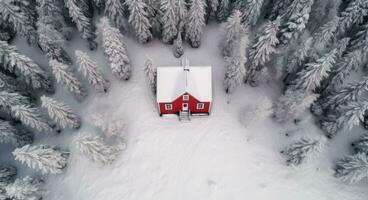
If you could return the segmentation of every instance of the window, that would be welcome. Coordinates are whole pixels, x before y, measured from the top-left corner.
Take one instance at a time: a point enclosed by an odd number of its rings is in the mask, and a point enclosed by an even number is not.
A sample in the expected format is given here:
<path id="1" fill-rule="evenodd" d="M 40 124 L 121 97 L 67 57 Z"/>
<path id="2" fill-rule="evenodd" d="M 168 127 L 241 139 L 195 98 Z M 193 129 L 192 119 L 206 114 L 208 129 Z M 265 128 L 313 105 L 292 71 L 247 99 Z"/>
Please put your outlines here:
<path id="1" fill-rule="evenodd" d="M 165 110 L 172 110 L 172 104 L 165 104 Z"/>
<path id="2" fill-rule="evenodd" d="M 204 103 L 197 103 L 197 109 L 204 109 Z"/>
<path id="3" fill-rule="evenodd" d="M 189 100 L 189 95 L 183 95 L 183 100 Z"/>

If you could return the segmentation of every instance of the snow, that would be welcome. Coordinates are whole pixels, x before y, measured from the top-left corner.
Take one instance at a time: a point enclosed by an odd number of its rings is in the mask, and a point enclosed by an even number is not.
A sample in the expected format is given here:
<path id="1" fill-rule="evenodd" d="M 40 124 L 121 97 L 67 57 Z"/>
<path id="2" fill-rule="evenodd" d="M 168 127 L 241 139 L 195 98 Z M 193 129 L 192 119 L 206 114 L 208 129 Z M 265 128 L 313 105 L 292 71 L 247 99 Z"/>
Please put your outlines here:
<path id="1" fill-rule="evenodd" d="M 218 45 L 222 38 L 222 34 L 218 25 L 210 25 L 205 28 L 201 48 L 191 49 L 185 45 L 185 55 L 193 65 L 202 66 L 211 65 L 213 74 L 213 103 L 211 116 L 194 118 L 188 123 L 180 122 L 175 118 L 162 118 L 158 116 L 155 100 L 145 79 L 143 69 L 145 55 L 149 55 L 157 66 L 172 66 L 179 65 L 180 61 L 172 55 L 172 47 L 155 40 L 145 45 L 137 43 L 133 36 L 127 35 L 127 50 L 132 62 L 134 76 L 128 81 L 119 81 L 112 76 L 108 63 L 101 50 L 90 52 L 83 41 L 77 35 L 68 45 L 69 53 L 78 48 L 86 52 L 95 60 L 111 82 L 111 90 L 106 94 L 97 94 L 88 86 L 89 96 L 80 104 L 59 85 L 54 98 L 63 101 L 77 111 L 84 118 L 80 132 L 99 134 L 88 122 L 90 115 L 97 112 L 109 112 L 124 119 L 127 125 L 124 135 L 128 147 L 111 166 L 99 167 L 78 153 L 71 140 L 79 133 L 69 130 L 57 135 L 46 136 L 39 134 L 36 143 L 56 144 L 62 149 L 69 149 L 71 153 L 67 166 L 63 174 L 48 176 L 44 186 L 48 191 L 45 200 L 115 200 L 119 199 L 130 200 L 245 200 L 335 200 L 340 199 L 359 200 L 368 199 L 367 182 L 349 185 L 333 177 L 333 168 L 335 160 L 348 154 L 348 142 L 356 139 L 364 131 L 359 130 L 351 134 L 340 133 L 320 156 L 297 168 L 288 167 L 279 151 L 300 136 L 316 136 L 322 133 L 314 124 L 309 115 L 297 126 L 290 124 L 281 126 L 268 117 L 244 126 L 240 120 L 241 110 L 250 104 L 257 105 L 266 97 L 274 102 L 280 94 L 279 84 L 274 82 L 254 88 L 244 85 L 240 87 L 230 96 L 226 95 L 223 88 L 224 64 Z M 47 67 L 47 60 L 32 48 L 19 44 L 19 49 Z M 10 162 L 16 164 L 22 175 L 33 172 L 18 163 Z M 12 159 L 9 153 L 0 153 L 0 162 Z M 8 152 L 9 146 L 2 146 L 0 152 Z M 286 131 L 291 136 L 285 137 Z"/>
<path id="2" fill-rule="evenodd" d="M 205 102 L 212 102 L 212 70 L 211 66 L 191 66 L 187 67 L 189 71 L 184 70 L 184 66 L 179 67 L 175 66 L 168 66 L 164 67 L 157 67 L 157 102 L 171 102 L 177 98 L 187 92 L 200 101 Z"/>

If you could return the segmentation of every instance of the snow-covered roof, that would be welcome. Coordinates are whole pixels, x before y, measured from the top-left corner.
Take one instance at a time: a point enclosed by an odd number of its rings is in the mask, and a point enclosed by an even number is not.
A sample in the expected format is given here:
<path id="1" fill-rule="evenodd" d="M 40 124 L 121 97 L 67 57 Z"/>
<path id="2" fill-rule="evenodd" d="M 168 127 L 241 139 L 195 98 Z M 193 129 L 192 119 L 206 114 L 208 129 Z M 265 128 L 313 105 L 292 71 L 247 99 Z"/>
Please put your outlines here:
<path id="1" fill-rule="evenodd" d="M 193 66 L 185 67 L 190 70 L 185 71 L 183 66 L 167 66 L 163 67 L 157 67 L 157 102 L 171 102 L 186 92 L 188 93 L 198 100 L 204 102 L 208 102 L 212 101 L 212 79 L 211 66 Z"/>

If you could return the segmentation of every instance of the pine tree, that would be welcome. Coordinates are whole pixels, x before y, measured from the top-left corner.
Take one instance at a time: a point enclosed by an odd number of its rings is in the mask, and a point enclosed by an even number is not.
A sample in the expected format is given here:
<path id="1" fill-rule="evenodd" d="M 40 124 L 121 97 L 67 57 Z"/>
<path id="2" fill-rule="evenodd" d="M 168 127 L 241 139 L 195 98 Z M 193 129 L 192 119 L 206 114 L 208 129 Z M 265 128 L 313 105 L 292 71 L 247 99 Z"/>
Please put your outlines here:
<path id="1" fill-rule="evenodd" d="M 353 148 L 355 153 L 361 153 L 368 154 L 368 134 L 366 133 L 362 135 L 358 140 L 354 141 L 351 145 Z"/>
<path id="2" fill-rule="evenodd" d="M 124 29 L 125 23 L 125 21 L 126 9 L 124 5 L 124 1 L 120 0 L 106 0 L 105 5 L 105 14 L 109 19 L 112 23 L 113 25 L 119 29 Z"/>
<path id="3" fill-rule="evenodd" d="M 6 22 L 10 24 L 16 32 L 18 32 L 21 36 L 26 38 L 28 43 L 34 46 L 36 46 L 38 42 L 38 40 L 36 30 L 34 24 L 34 18 L 27 10 L 22 8 L 26 4 L 28 4 L 28 2 L 24 2 L 17 0 L 3 0 L 1 1 L 0 2 L 0 16 L 4 22 Z M 4 47 L 0 47 L 0 49 L 2 48 Z"/>
<path id="4" fill-rule="evenodd" d="M 7 184 L 12 183 L 15 178 L 15 177 L 17 174 L 17 170 L 14 166 L 10 166 L 0 165 L 0 184 L 2 183 Z"/>
<path id="5" fill-rule="evenodd" d="M 336 177 L 342 180 L 350 183 L 354 183 L 359 181 L 368 177 L 368 160 L 367 155 L 360 153 L 350 156 L 346 157 L 340 160 L 336 163 L 335 173 L 335 177 Z"/>
<path id="6" fill-rule="evenodd" d="M 123 36 L 118 29 L 111 27 L 111 26 L 106 18 L 101 18 L 100 22 L 99 27 L 102 33 L 102 37 L 104 50 L 110 62 L 110 66 L 112 70 L 114 76 L 120 79 L 127 80 L 131 77 L 131 67 L 129 58 L 127 54 L 126 47 Z"/>
<path id="7" fill-rule="evenodd" d="M 72 128 L 77 129 L 80 127 L 81 121 L 80 117 L 78 117 L 70 107 L 49 97 L 43 96 L 40 97 L 42 103 L 41 106 L 46 109 L 48 114 L 52 120 L 63 128 L 67 128 L 68 127 Z"/>
<path id="8" fill-rule="evenodd" d="M 350 49 L 353 50 L 361 50 L 364 56 L 368 55 L 367 54 L 368 48 L 368 21 L 367 23 L 363 25 L 361 30 L 356 34 L 352 42 Z M 368 6 L 367 9 L 368 11 Z"/>
<path id="9" fill-rule="evenodd" d="M 185 28 L 181 26 L 185 25 L 184 24 L 186 20 L 188 14 L 187 3 L 185 0 L 177 0 L 173 2 L 176 2 L 176 11 L 178 18 L 178 22 L 179 26 L 178 31 L 182 30 L 179 28 Z M 184 25 L 181 25 L 182 24 Z"/>
<path id="10" fill-rule="evenodd" d="M 163 25 L 162 39 L 164 43 L 170 43 L 174 40 L 178 33 L 178 28 L 177 30 L 178 22 L 178 17 L 177 13 L 176 2 L 178 0 L 161 0 L 161 9 L 163 12 L 162 21 L 164 22 Z"/>
<path id="11" fill-rule="evenodd" d="M 15 160 L 19 161 L 23 164 L 25 164 L 29 167 L 40 171 L 44 174 L 57 174 L 62 173 L 62 169 L 66 167 L 67 161 L 67 154 L 57 150 L 54 148 L 44 145 L 35 145 L 33 146 L 26 145 L 13 151 L 13 155 L 15 156 Z"/>
<path id="12" fill-rule="evenodd" d="M 153 62 L 151 58 L 147 57 L 146 58 L 144 65 L 144 69 L 145 75 L 148 81 L 151 91 L 155 94 L 156 94 L 156 90 L 157 76 L 157 70 L 155 66 L 153 66 Z"/>
<path id="13" fill-rule="evenodd" d="M 359 23 L 363 22 L 364 17 L 368 15 L 368 2 L 365 0 L 352 0 L 344 11 L 341 12 L 340 20 L 339 24 L 340 32 L 343 33 L 347 31 L 349 29 L 355 24 L 359 24 Z"/>
<path id="14" fill-rule="evenodd" d="M 309 158 L 314 154 L 321 152 L 323 146 L 323 142 L 316 139 L 302 138 L 301 139 L 287 147 L 283 150 L 281 152 L 286 158 L 287 165 L 299 165 L 306 161 L 305 160 Z"/>
<path id="15" fill-rule="evenodd" d="M 48 125 L 47 119 L 45 119 L 41 112 L 38 108 L 29 106 L 27 105 L 15 105 L 11 107 L 11 110 L 12 116 L 20 121 L 25 125 L 35 129 L 39 131 L 47 131 L 45 132 L 53 131 L 49 123 Z"/>
<path id="16" fill-rule="evenodd" d="M 119 116 L 112 115 L 109 113 L 103 113 L 100 112 L 92 114 L 90 119 L 92 122 L 93 126 L 101 130 L 103 134 L 108 137 L 118 138 L 121 137 L 125 127 L 125 125 L 124 121 L 119 118 Z"/>
<path id="17" fill-rule="evenodd" d="M 0 107 L 4 108 L 6 112 L 10 110 L 12 106 L 19 105 L 29 105 L 30 103 L 30 102 L 29 98 L 17 92 L 9 92 L 5 90 L 4 91 L 0 91 Z"/>
<path id="18" fill-rule="evenodd" d="M 74 141 L 75 144 L 78 150 L 92 161 L 102 166 L 111 164 L 114 160 L 116 160 L 122 149 L 122 146 L 118 145 L 116 146 L 112 146 L 107 144 L 103 141 L 102 137 L 96 136 L 82 136 L 82 135 L 77 137 Z"/>
<path id="19" fill-rule="evenodd" d="M 321 26 L 313 36 L 314 44 L 318 46 L 321 51 L 325 46 L 329 44 L 334 40 L 336 39 L 337 27 L 338 29 L 339 21 L 339 17 L 335 16 L 333 19 L 322 26 Z"/>
<path id="20" fill-rule="evenodd" d="M 292 74 L 296 74 L 303 65 L 308 59 L 311 55 L 313 50 L 312 46 L 313 42 L 312 38 L 307 38 L 303 43 L 303 44 L 295 49 L 292 49 L 291 55 L 287 58 L 286 69 L 286 73 L 288 73 L 288 75 Z"/>
<path id="21" fill-rule="evenodd" d="M 4 189 L 8 197 L 15 200 L 37 200 L 42 199 L 42 196 L 44 192 L 39 188 L 40 186 L 40 182 L 35 180 L 32 178 L 28 176 L 25 177 L 21 179 L 19 178 L 12 183 L 6 186 L 5 187 Z"/>
<path id="22" fill-rule="evenodd" d="M 268 22 L 261 31 L 261 32 L 256 38 L 254 43 L 251 48 L 249 52 L 249 60 L 250 68 L 249 66 L 250 71 L 247 78 L 247 81 L 252 81 L 257 75 L 257 71 L 259 72 L 270 59 L 272 54 L 276 53 L 276 45 L 280 42 L 277 38 L 277 33 L 279 29 L 280 23 L 279 19 L 276 19 L 278 20 Z"/>
<path id="23" fill-rule="evenodd" d="M 184 49 L 182 39 L 182 31 L 179 31 L 177 37 L 174 41 L 173 53 L 176 58 L 180 58 L 184 53 Z"/>
<path id="24" fill-rule="evenodd" d="M 224 86 L 226 93 L 232 93 L 244 80 L 246 73 L 245 65 L 246 61 L 245 52 L 246 47 L 245 42 L 245 38 L 241 38 L 239 42 L 237 47 L 236 47 L 232 56 L 230 57 L 225 57 L 226 67 L 225 73 Z"/>
<path id="25" fill-rule="evenodd" d="M 201 42 L 201 37 L 205 23 L 205 11 L 206 3 L 202 0 L 191 0 L 189 12 L 188 10 L 188 17 L 185 28 L 186 32 L 186 40 L 189 41 L 190 45 L 194 48 L 198 48 L 200 46 Z"/>
<path id="26" fill-rule="evenodd" d="M 33 142 L 33 135 L 32 135 L 27 132 L 21 132 L 13 125 L 8 121 L 2 120 L 0 120 L 0 143 L 10 143 L 17 147 L 23 146 L 27 144 L 29 144 Z M 0 178 L 0 183 L 1 181 L 1 176 Z"/>
<path id="27" fill-rule="evenodd" d="M 126 0 L 125 2 L 128 6 L 130 13 L 128 22 L 132 25 L 139 42 L 141 43 L 145 43 L 152 39 L 152 35 L 150 31 L 151 25 L 148 18 L 148 14 L 146 10 L 147 8 L 147 4 L 142 0 Z"/>
<path id="28" fill-rule="evenodd" d="M 93 4 L 97 10 L 99 14 L 104 13 L 102 12 L 107 9 L 105 9 L 106 5 L 107 3 L 108 5 L 107 0 L 105 3 L 105 0 L 92 0 Z"/>
<path id="29" fill-rule="evenodd" d="M 95 28 L 93 24 L 92 19 L 85 15 L 85 14 L 89 8 L 85 6 L 84 7 L 80 6 L 83 5 L 82 2 L 83 0 L 78 2 L 77 0 L 66 0 L 66 5 L 69 11 L 69 14 L 73 21 L 76 25 L 78 30 L 82 35 L 82 38 L 87 40 L 89 47 L 91 50 L 95 50 L 97 47 L 97 43 L 95 42 L 96 36 L 95 32 Z"/>
<path id="30" fill-rule="evenodd" d="M 53 73 L 58 83 L 63 84 L 69 92 L 73 93 L 78 98 L 83 98 L 87 96 L 87 93 L 83 87 L 81 83 L 74 74 L 73 70 L 69 66 L 59 62 L 55 60 L 50 60 L 49 64 L 52 68 Z"/>
<path id="31" fill-rule="evenodd" d="M 245 29 L 242 24 L 241 21 L 241 17 L 242 13 L 240 11 L 236 10 L 235 10 L 232 15 L 228 18 L 226 23 L 225 24 L 226 33 L 225 36 L 223 44 L 223 56 L 227 57 L 232 55 L 233 52 L 238 44 L 240 39 L 242 38 L 245 33 Z"/>
<path id="32" fill-rule="evenodd" d="M 51 92 L 52 88 L 48 74 L 39 66 L 32 60 L 28 57 L 19 53 L 15 46 L 9 46 L 5 41 L 0 41 L 0 60 L 1 66 L 10 72 L 14 73 L 21 78 L 29 85 L 34 89 L 45 89 Z"/>
<path id="33" fill-rule="evenodd" d="M 260 14 L 263 3 L 263 0 L 246 0 L 246 4 L 245 9 L 244 11 L 243 9 L 242 22 L 247 25 L 254 26 L 256 23 Z"/>
<path id="34" fill-rule="evenodd" d="M 0 40 L 9 42 L 15 37 L 16 33 L 12 26 L 6 22 L 0 17 Z"/>
<path id="35" fill-rule="evenodd" d="M 274 20 L 279 17 L 281 17 L 285 14 L 288 7 L 289 6 L 290 6 L 293 0 L 277 0 L 272 2 L 275 4 L 273 4 L 269 18 L 270 20 Z"/>
<path id="36" fill-rule="evenodd" d="M 218 9 L 217 10 L 216 16 L 217 20 L 221 22 L 226 20 L 231 13 L 231 8 L 230 4 L 231 4 L 230 0 L 220 0 Z"/>
<path id="37" fill-rule="evenodd" d="M 76 50 L 75 53 L 77 60 L 78 65 L 79 63 L 79 70 L 81 73 L 88 81 L 94 88 L 97 92 L 106 92 L 108 88 L 108 83 L 99 70 L 96 62 L 95 62 L 85 53 L 79 50 Z"/>
<path id="38" fill-rule="evenodd" d="M 0 72 L 0 90 L 5 91 L 5 90 L 11 92 L 18 92 L 22 94 L 25 93 L 24 88 L 19 82 L 18 80 L 11 76 L 5 75 L 5 74 Z"/>

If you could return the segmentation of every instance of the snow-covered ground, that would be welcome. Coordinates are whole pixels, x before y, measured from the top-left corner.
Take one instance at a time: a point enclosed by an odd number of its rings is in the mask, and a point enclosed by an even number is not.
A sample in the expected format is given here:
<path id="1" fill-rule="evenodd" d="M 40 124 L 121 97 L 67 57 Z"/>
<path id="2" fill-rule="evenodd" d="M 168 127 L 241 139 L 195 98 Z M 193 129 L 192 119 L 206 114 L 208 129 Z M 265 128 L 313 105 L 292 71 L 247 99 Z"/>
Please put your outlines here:
<path id="1" fill-rule="evenodd" d="M 268 85 L 253 88 L 245 85 L 239 87 L 235 93 L 229 97 L 225 93 L 222 85 L 224 70 L 224 64 L 219 47 L 221 36 L 220 25 L 210 25 L 205 30 L 201 48 L 197 49 L 186 48 L 184 56 L 190 60 L 191 65 L 212 65 L 213 69 L 214 100 L 211 116 L 194 118 L 189 122 L 180 122 L 174 117 L 158 117 L 154 98 L 145 80 L 143 69 L 145 55 L 151 56 L 155 65 L 171 65 L 180 64 L 180 60 L 174 58 L 171 50 L 172 46 L 164 45 L 157 40 L 145 45 L 138 44 L 131 36 L 126 37 L 128 52 L 134 69 L 132 78 L 128 82 L 120 81 L 113 78 L 101 49 L 95 52 L 88 51 L 85 42 L 76 37 L 69 44 L 70 53 L 77 49 L 85 50 L 97 61 L 111 82 L 111 90 L 106 94 L 96 94 L 90 89 L 89 96 L 84 102 L 78 103 L 63 89 L 59 87 L 56 97 L 64 101 L 78 111 L 83 117 L 83 125 L 80 131 L 89 134 L 99 134 L 88 123 L 88 117 L 97 112 L 110 112 L 112 117 L 118 117 L 123 119 L 127 125 L 125 133 L 127 148 L 111 166 L 99 167 L 76 152 L 71 141 L 76 132 L 66 131 L 56 136 L 39 136 L 37 143 L 56 144 L 64 149 L 70 149 L 71 155 L 67 168 L 62 175 L 49 175 L 44 188 L 48 190 L 46 200 L 173 200 L 247 200 L 362 200 L 368 198 L 367 183 L 349 185 L 334 178 L 332 169 L 335 159 L 348 154 L 348 144 L 355 136 L 339 136 L 327 146 L 326 150 L 320 156 L 297 168 L 288 167 L 279 152 L 284 146 L 300 136 L 317 136 L 321 134 L 308 117 L 297 126 L 291 124 L 282 126 L 274 122 L 269 118 L 252 123 L 245 127 L 240 120 L 240 114 L 245 107 L 259 103 L 266 97 L 273 101 L 278 97 L 280 90 L 277 83 L 272 82 Z M 31 48 L 22 45 L 20 50 L 46 66 L 47 60 Z M 7 159 L 11 155 L 3 155 L 1 159 Z M 285 136 L 286 132 L 290 133 L 290 137 Z"/>

